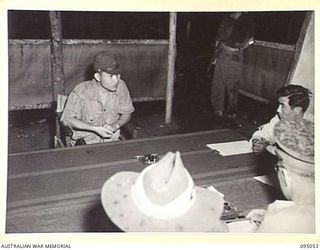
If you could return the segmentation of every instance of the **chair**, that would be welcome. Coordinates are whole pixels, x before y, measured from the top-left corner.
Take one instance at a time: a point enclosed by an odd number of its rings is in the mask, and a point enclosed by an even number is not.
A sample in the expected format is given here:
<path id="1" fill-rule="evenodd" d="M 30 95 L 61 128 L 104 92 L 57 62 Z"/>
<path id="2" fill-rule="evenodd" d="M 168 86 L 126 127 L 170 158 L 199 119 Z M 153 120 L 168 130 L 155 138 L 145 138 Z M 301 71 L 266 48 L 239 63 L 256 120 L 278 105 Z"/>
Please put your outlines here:
<path id="1" fill-rule="evenodd" d="M 55 148 L 62 148 L 70 146 L 70 141 L 72 134 L 72 130 L 68 127 L 64 126 L 60 121 L 61 116 L 65 106 L 68 96 L 59 94 L 57 96 L 57 107 L 55 112 L 56 114 L 56 127 L 54 139 L 54 144 Z"/>

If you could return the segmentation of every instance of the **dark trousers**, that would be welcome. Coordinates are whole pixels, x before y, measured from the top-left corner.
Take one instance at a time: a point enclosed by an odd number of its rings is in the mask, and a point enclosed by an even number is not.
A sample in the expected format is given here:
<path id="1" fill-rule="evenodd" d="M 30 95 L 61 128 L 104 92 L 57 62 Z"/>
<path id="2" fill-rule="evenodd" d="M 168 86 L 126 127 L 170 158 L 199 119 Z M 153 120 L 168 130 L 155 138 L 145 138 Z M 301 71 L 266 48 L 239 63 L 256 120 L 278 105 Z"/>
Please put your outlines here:
<path id="1" fill-rule="evenodd" d="M 211 103 L 215 111 L 222 111 L 228 114 L 233 114 L 237 113 L 238 105 L 238 99 L 239 89 L 241 84 L 242 74 L 242 56 L 241 52 L 237 52 L 232 54 L 221 51 L 223 52 L 220 55 L 217 59 L 217 61 L 211 86 Z"/>

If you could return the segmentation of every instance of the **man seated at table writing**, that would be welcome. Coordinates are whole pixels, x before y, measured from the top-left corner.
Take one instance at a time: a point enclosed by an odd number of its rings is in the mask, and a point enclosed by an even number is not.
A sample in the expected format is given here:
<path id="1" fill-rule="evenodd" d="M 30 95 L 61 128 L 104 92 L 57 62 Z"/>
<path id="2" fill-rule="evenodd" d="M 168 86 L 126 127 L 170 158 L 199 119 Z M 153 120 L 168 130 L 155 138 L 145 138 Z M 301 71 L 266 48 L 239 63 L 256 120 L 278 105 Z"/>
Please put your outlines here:
<path id="1" fill-rule="evenodd" d="M 277 113 L 267 124 L 261 125 L 258 129 L 252 136 L 251 140 L 252 144 L 252 148 L 255 153 L 259 153 L 263 151 L 267 146 L 275 143 L 275 139 L 273 133 L 273 129 L 275 124 L 280 120 L 286 119 L 291 120 L 298 119 L 304 117 L 306 111 L 309 105 L 311 92 L 307 89 L 299 85 L 287 85 L 287 86 L 280 88 L 277 92 L 279 107 L 278 105 Z"/>
<path id="2" fill-rule="evenodd" d="M 262 233 L 315 233 L 315 186 L 314 163 L 314 123 L 304 119 L 297 119 L 295 120 L 282 120 L 275 125 L 274 130 L 274 137 L 276 141 L 276 145 L 274 151 L 278 158 L 278 162 L 275 168 L 279 181 L 281 189 L 288 201 L 276 201 L 269 205 L 267 210 L 260 209 L 256 209 L 250 212 L 247 217 L 253 222 L 257 223 L 258 227 L 257 232 Z"/>
<path id="3" fill-rule="evenodd" d="M 116 141 L 120 138 L 120 128 L 128 122 L 131 118 L 131 114 L 134 110 L 131 98 L 127 87 L 125 83 L 120 77 L 121 70 L 119 64 L 115 55 L 107 51 L 104 51 L 97 54 L 94 59 L 94 78 L 89 81 L 83 82 L 76 86 L 69 96 L 61 118 L 64 125 L 72 129 L 71 146 L 77 145 Z"/>

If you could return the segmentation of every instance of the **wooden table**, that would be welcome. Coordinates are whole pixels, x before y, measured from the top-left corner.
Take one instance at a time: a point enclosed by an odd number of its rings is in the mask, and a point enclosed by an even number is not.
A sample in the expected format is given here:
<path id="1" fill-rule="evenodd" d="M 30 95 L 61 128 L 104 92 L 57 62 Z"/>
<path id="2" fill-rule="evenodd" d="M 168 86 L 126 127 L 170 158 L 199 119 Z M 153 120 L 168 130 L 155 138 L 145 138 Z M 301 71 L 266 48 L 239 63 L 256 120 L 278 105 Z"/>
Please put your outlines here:
<path id="1" fill-rule="evenodd" d="M 6 233 L 39 232 L 108 232 L 117 231 L 116 227 L 109 221 L 100 203 L 100 192 L 103 184 L 110 176 L 120 171 L 128 170 L 139 172 L 145 167 L 133 157 L 135 156 L 150 153 L 156 153 L 161 156 L 170 151 L 180 151 L 185 167 L 189 170 L 197 185 L 208 186 L 213 185 L 220 191 L 225 194 L 225 199 L 245 213 L 254 208 L 265 207 L 275 199 L 281 197 L 280 190 L 263 184 L 253 179 L 254 176 L 271 172 L 274 158 L 261 155 L 245 154 L 223 157 L 209 149 L 205 144 L 231 141 L 244 140 L 243 136 L 231 130 L 216 130 L 202 132 L 116 142 L 112 143 L 82 146 L 71 148 L 47 150 L 25 153 L 9 154 L 8 161 L 7 218 Z"/>

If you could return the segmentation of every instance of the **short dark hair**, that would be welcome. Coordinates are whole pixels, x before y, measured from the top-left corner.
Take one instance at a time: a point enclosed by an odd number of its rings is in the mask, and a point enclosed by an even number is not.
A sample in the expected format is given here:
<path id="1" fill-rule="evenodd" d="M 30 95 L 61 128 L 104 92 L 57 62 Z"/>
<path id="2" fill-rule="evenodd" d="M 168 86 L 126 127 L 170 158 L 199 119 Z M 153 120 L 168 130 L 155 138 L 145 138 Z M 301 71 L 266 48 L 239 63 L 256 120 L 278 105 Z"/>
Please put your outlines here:
<path id="1" fill-rule="evenodd" d="M 288 97 L 289 99 L 289 103 L 290 107 L 294 108 L 295 107 L 301 107 L 304 113 L 307 109 L 309 105 L 310 101 L 311 92 L 310 90 L 299 85 L 295 85 L 291 84 L 280 88 L 277 92 L 278 99 L 280 97 Z"/>

